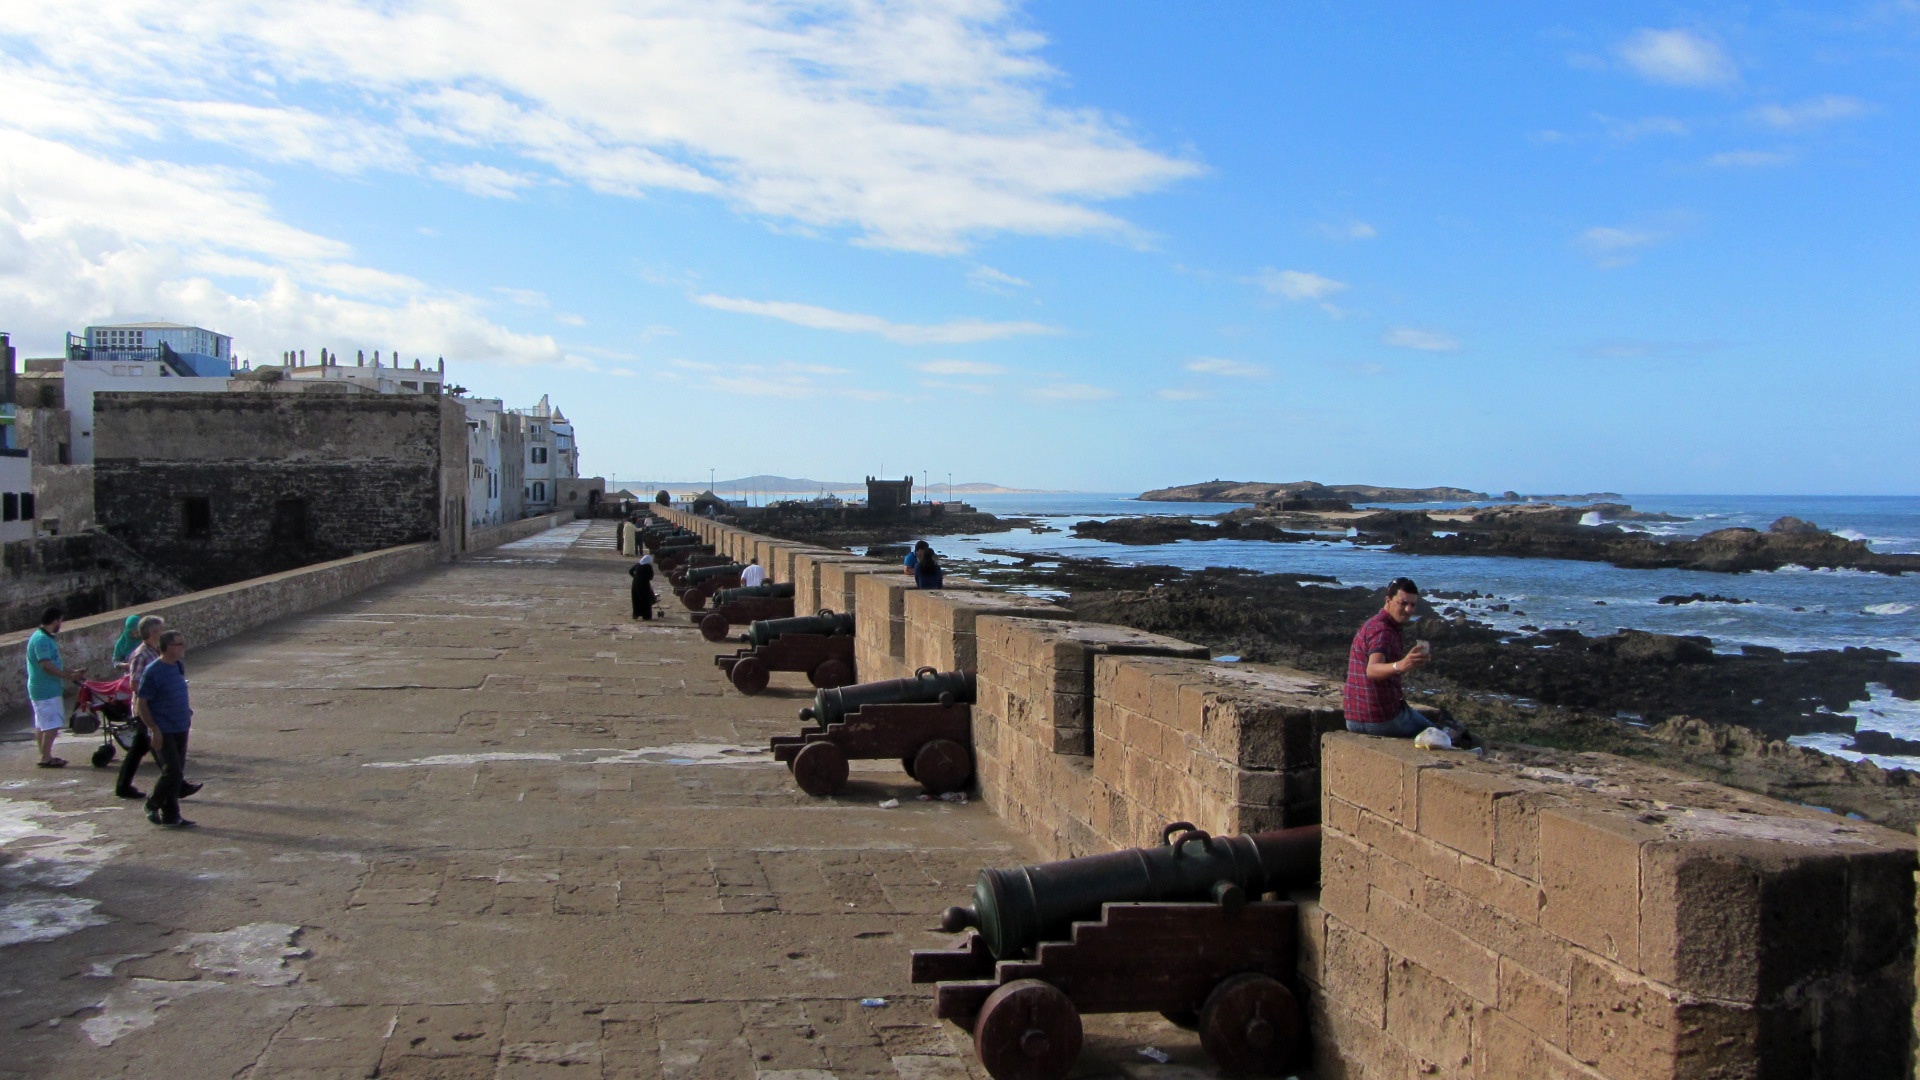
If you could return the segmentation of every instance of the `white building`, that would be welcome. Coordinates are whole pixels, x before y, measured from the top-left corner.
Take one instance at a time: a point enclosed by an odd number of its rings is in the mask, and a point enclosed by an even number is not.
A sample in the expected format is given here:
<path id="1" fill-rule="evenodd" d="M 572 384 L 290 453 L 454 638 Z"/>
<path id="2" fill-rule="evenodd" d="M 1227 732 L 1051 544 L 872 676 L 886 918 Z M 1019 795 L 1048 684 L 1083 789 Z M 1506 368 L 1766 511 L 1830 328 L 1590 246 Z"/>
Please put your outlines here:
<path id="1" fill-rule="evenodd" d="M 503 416 L 507 413 L 501 399 L 464 399 L 468 432 L 469 486 L 468 502 L 470 526 L 477 527 L 501 524 L 505 522 L 502 494 L 504 475 L 502 455 Z"/>
<path id="2" fill-rule="evenodd" d="M 573 426 L 558 409 L 552 407 L 548 397 L 544 395 L 533 408 L 512 410 L 524 419 L 526 448 L 524 494 L 524 512 L 528 517 L 554 511 L 560 487 L 558 480 L 578 478 L 579 459 Z"/>
<path id="3" fill-rule="evenodd" d="M 281 367 L 285 378 L 300 381 L 340 381 L 384 393 L 422 393 L 437 397 L 442 393 L 445 380 L 445 363 L 443 357 L 433 366 L 424 365 L 418 358 L 410 366 L 383 361 L 377 351 L 370 362 L 364 355 L 357 355 L 354 364 L 345 364 L 337 354 L 318 355 L 309 363 L 302 351 L 287 354 Z"/>

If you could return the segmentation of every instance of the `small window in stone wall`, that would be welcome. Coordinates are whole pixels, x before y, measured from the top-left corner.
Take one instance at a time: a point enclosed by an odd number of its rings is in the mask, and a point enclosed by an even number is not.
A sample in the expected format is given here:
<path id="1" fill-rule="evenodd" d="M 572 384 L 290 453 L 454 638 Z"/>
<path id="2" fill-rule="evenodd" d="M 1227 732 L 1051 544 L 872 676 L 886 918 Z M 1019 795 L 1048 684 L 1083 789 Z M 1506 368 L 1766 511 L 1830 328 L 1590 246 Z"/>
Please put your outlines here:
<path id="1" fill-rule="evenodd" d="M 0 520 L 7 521 L 14 521 L 19 520 L 19 497 L 17 493 L 8 492 L 0 496 Z"/>
<path id="2" fill-rule="evenodd" d="M 21 520 L 33 520 L 36 515 L 36 498 L 33 492 L 24 492 L 20 494 L 19 511 Z"/>
<path id="3" fill-rule="evenodd" d="M 182 522 L 182 535 L 188 538 L 203 538 L 211 535 L 211 514 L 210 499 L 206 497 L 186 497 L 181 500 Z"/>

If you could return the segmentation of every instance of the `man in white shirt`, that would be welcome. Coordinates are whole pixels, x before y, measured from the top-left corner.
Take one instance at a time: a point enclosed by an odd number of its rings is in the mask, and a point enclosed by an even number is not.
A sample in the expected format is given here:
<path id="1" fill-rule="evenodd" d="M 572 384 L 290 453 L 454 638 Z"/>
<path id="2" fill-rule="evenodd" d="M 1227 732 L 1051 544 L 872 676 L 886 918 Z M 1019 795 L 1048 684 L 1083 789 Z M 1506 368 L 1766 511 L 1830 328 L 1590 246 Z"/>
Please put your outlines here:
<path id="1" fill-rule="evenodd" d="M 742 587 L 751 587 L 763 584 L 767 576 L 765 568 L 759 564 L 757 558 L 753 558 L 742 572 L 740 582 Z"/>

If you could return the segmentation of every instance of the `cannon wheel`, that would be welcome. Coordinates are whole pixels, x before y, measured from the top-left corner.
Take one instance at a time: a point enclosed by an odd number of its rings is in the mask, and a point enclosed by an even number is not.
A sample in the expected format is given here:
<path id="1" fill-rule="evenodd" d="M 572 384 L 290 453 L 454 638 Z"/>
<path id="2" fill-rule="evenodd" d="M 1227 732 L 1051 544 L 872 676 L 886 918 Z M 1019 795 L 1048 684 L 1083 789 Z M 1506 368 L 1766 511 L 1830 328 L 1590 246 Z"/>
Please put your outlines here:
<path id="1" fill-rule="evenodd" d="M 700 611 L 706 606 L 707 594 L 703 586 L 690 586 L 680 594 L 680 599 L 689 611 Z"/>
<path id="2" fill-rule="evenodd" d="M 710 612 L 699 621 L 699 628 L 703 638 L 711 642 L 720 642 L 725 640 L 728 636 L 731 624 L 727 618 L 718 612 Z"/>
<path id="3" fill-rule="evenodd" d="M 839 745 L 825 741 L 810 743 L 801 748 L 792 761 L 792 772 L 799 787 L 806 793 L 817 797 L 835 794 L 845 786 L 849 773 L 848 760 Z"/>
<path id="4" fill-rule="evenodd" d="M 901 759 L 901 763 L 903 770 L 911 779 L 918 779 L 915 775 L 915 755 L 907 755 Z"/>
<path id="5" fill-rule="evenodd" d="M 1058 1080 L 1067 1076 L 1081 1052 L 1083 1040 L 1082 1023 L 1077 1009 L 1061 990 L 1039 979 L 1020 979 L 999 987 L 985 1002 L 974 1024 L 974 1043 L 978 1057 L 994 1080 Z"/>
<path id="6" fill-rule="evenodd" d="M 1210 992 L 1200 1014 L 1200 1034 L 1203 1051 L 1227 1073 L 1283 1074 L 1295 1067 L 1300 1058 L 1303 1026 L 1300 1007 L 1295 995 L 1281 982 L 1264 974 L 1246 973 L 1226 978 Z"/>
<path id="7" fill-rule="evenodd" d="M 937 795 L 963 789 L 972 777 L 974 769 L 973 757 L 967 747 L 949 739 L 934 739 L 921 746 L 915 753 L 909 775 L 918 780 L 929 794 Z"/>
<path id="8" fill-rule="evenodd" d="M 116 747 L 112 741 L 106 741 L 92 753 L 91 760 L 94 767 L 99 768 L 106 768 L 112 763 L 116 755 Z"/>
<path id="9" fill-rule="evenodd" d="M 770 680 L 770 672 L 764 662 L 757 657 L 749 656 L 740 659 L 733 664 L 730 674 L 730 679 L 737 690 L 749 696 L 756 695 L 766 689 Z"/>
<path id="10" fill-rule="evenodd" d="M 836 657 L 821 662 L 808 675 L 809 680 L 816 688 L 829 689 L 850 685 L 853 681 L 853 673 L 846 662 Z"/>

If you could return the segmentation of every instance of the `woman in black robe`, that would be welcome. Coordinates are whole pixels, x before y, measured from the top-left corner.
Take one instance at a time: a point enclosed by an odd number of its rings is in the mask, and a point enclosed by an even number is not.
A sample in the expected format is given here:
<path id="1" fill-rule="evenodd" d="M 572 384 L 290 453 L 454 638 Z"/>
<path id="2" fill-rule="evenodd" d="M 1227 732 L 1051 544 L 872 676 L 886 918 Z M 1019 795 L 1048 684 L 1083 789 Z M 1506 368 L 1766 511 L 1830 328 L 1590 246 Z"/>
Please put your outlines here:
<path id="1" fill-rule="evenodd" d="M 629 570 L 632 581 L 631 589 L 632 617 L 651 622 L 656 598 L 652 585 L 654 570 L 652 554 L 644 554 Z"/>

